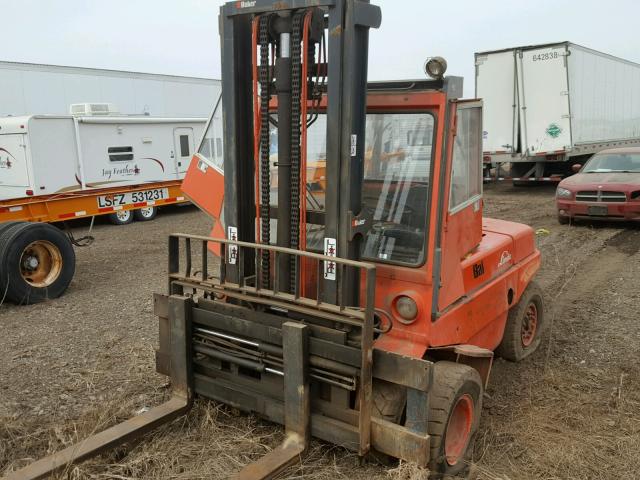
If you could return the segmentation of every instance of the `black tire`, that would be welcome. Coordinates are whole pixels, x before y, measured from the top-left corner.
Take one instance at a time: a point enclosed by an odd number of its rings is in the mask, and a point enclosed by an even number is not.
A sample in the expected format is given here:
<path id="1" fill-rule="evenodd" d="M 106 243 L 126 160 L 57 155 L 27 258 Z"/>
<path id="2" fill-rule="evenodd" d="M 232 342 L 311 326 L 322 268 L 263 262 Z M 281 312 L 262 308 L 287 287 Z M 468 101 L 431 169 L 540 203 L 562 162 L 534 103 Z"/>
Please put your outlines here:
<path id="1" fill-rule="evenodd" d="M 430 455 L 429 468 L 432 478 L 440 478 L 458 475 L 464 472 L 468 469 L 473 447 L 473 441 L 479 425 L 482 406 L 483 387 L 479 373 L 467 365 L 445 361 L 435 362 L 433 369 L 433 384 L 430 395 L 428 431 L 430 438 Z"/>
<path id="2" fill-rule="evenodd" d="M 5 230 L 0 237 L 0 298 L 4 297 L 18 304 L 31 304 L 58 297 L 63 294 L 68 287 L 75 272 L 75 253 L 72 245 L 67 236 L 60 230 L 46 223 L 30 223 L 20 222 Z"/>
<path id="3" fill-rule="evenodd" d="M 154 206 L 144 207 L 145 208 L 138 209 L 133 212 L 134 218 L 137 221 L 150 221 L 154 219 L 157 215 L 158 208 Z"/>
<path id="4" fill-rule="evenodd" d="M 496 354 L 507 360 L 517 362 L 532 354 L 539 347 L 546 325 L 544 311 L 544 303 L 542 290 L 536 282 L 532 281 L 524 291 L 518 303 L 510 309 L 508 316 L 502 341 L 496 350 Z M 532 315 L 536 316 L 532 330 Z"/>
<path id="5" fill-rule="evenodd" d="M 558 223 L 562 225 L 566 225 L 570 223 L 571 222 L 571 218 L 567 216 L 565 216 L 558 214 L 557 219 L 558 217 Z"/>
<path id="6" fill-rule="evenodd" d="M 114 225 L 120 226 L 121 225 L 126 225 L 132 223 L 134 219 L 134 215 L 132 210 L 120 210 L 110 214 L 108 216 L 109 221 Z"/>
<path id="7" fill-rule="evenodd" d="M 13 226 L 19 223 L 27 223 L 25 222 L 12 221 L 8 222 L 0 223 L 0 238 L 2 237 L 3 233 Z"/>
<path id="8" fill-rule="evenodd" d="M 372 395 L 373 399 L 372 408 L 372 415 L 379 418 L 382 418 L 393 423 L 400 423 L 406 404 L 406 388 L 400 385 L 377 379 L 373 380 Z"/>

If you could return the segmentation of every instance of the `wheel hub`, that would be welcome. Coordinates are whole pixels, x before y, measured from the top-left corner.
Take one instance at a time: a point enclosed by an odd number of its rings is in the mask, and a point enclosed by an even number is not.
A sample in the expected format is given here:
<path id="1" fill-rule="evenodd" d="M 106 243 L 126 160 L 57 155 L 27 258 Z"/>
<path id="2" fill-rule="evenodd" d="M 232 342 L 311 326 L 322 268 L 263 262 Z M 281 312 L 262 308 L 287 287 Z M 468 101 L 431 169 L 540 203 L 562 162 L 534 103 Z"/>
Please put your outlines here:
<path id="1" fill-rule="evenodd" d="M 37 240 L 28 245 L 23 251 L 20 263 L 20 272 L 24 281 L 34 287 L 45 288 L 54 283 L 60 275 L 63 266 L 62 255 L 57 246 L 50 242 L 42 240 Z"/>
<path id="2" fill-rule="evenodd" d="M 24 268 L 28 270 L 32 271 L 36 270 L 40 263 L 37 257 L 29 255 L 25 260 L 24 263 Z"/>
<path id="3" fill-rule="evenodd" d="M 153 212 L 153 207 L 145 207 L 147 208 L 142 208 L 140 209 L 140 213 L 144 218 L 148 218 L 152 216 Z"/>
<path id="4" fill-rule="evenodd" d="M 474 418 L 474 402 L 470 395 L 466 394 L 458 399 L 452 410 L 447 426 L 445 436 L 445 455 L 447 463 L 452 466 L 457 464 L 463 458 L 469 442 Z"/>
<path id="5" fill-rule="evenodd" d="M 530 346 L 534 341 L 537 329 L 538 319 L 538 311 L 536 306 L 534 303 L 530 303 L 527 308 L 523 317 L 521 329 L 521 337 L 522 345 L 526 347 Z"/>

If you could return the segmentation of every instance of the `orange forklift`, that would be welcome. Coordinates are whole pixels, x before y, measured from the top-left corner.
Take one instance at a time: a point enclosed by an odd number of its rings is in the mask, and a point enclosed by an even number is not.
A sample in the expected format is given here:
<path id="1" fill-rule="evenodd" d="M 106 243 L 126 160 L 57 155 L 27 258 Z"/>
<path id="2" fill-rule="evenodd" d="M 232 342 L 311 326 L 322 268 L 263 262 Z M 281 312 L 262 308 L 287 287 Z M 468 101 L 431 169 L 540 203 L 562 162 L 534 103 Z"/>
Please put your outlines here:
<path id="1" fill-rule="evenodd" d="M 531 227 L 482 217 L 482 106 L 479 100 L 462 101 L 462 78 L 445 77 L 446 61 L 435 56 L 424 65 L 430 80 L 367 83 L 368 33 L 381 24 L 381 9 L 363 0 L 230 1 L 220 9 L 225 156 L 224 173 L 208 157 L 206 147 L 195 155 L 183 185 L 186 196 L 217 220 L 211 237 L 177 234 L 169 238 L 168 295 L 155 295 L 155 312 L 159 318 L 160 346 L 156 353 L 157 370 L 171 378 L 173 395 L 168 402 L 12 474 L 9 478 L 38 478 L 140 434 L 187 411 L 195 395 L 213 399 L 285 426 L 284 444 L 236 474 L 238 479 L 273 478 L 302 456 L 312 436 L 357 452 L 361 456 L 379 453 L 428 467 L 434 478 L 461 473 L 468 467 L 494 353 L 515 362 L 536 351 L 545 325 L 542 294 L 533 279 L 541 263 Z"/>

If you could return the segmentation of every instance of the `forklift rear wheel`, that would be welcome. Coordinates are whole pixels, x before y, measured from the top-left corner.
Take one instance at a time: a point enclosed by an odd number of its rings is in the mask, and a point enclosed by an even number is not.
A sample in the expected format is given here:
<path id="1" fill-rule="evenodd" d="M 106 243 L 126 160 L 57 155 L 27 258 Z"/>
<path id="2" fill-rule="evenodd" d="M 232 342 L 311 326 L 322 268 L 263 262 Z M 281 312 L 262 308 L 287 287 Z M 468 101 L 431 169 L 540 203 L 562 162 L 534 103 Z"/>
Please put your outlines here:
<path id="1" fill-rule="evenodd" d="M 134 211 L 134 217 L 136 221 L 151 221 L 156 217 L 157 213 L 157 208 L 153 206 L 148 206 Z"/>
<path id="2" fill-rule="evenodd" d="M 67 289 L 73 277 L 75 270 L 75 254 L 69 238 L 57 228 L 45 223 L 31 223 L 21 222 L 5 230 L 0 237 L 0 269 L 3 273 L 0 283 L 2 296 L 20 304 L 31 304 L 58 297 Z"/>
<path id="3" fill-rule="evenodd" d="M 108 218 L 111 223 L 115 225 L 124 225 L 132 223 L 134 218 L 133 214 L 131 210 L 120 210 L 115 212 L 108 215 Z"/>
<path id="4" fill-rule="evenodd" d="M 466 365 L 445 361 L 435 362 L 433 369 L 433 385 L 430 396 L 428 432 L 431 437 L 431 446 L 429 468 L 433 478 L 440 478 L 447 475 L 457 475 L 465 471 L 468 467 L 473 445 L 472 441 L 478 428 L 482 404 L 483 387 L 479 373 L 474 369 Z"/>
<path id="5" fill-rule="evenodd" d="M 570 223 L 571 219 L 570 217 L 558 214 L 558 220 L 559 224 L 564 225 L 566 225 Z"/>
<path id="6" fill-rule="evenodd" d="M 518 304 L 509 311 L 502 342 L 496 350 L 497 355 L 511 361 L 520 361 L 534 352 L 540 344 L 545 325 L 543 296 L 540 286 L 535 282 L 531 282 L 525 290 Z"/>

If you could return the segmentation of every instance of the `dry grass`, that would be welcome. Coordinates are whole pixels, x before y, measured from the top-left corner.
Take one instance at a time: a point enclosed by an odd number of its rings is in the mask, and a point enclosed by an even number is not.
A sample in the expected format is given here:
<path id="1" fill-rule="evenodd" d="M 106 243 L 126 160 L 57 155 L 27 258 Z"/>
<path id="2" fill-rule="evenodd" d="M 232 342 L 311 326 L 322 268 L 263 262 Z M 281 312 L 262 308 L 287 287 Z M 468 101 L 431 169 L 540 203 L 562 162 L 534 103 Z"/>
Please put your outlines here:
<path id="1" fill-rule="evenodd" d="M 523 392 L 518 405 L 508 409 L 506 417 L 495 423 L 488 417 L 476 443 L 477 460 L 483 467 L 479 478 L 490 480 L 541 479 L 561 479 L 600 480 L 605 478 L 638 479 L 640 460 L 637 453 L 640 449 L 639 384 L 628 385 L 626 393 L 620 389 L 619 380 L 593 378 L 588 375 L 581 378 L 571 377 L 562 371 L 550 371 L 527 391 Z M 496 476 L 495 471 L 504 472 Z"/>

